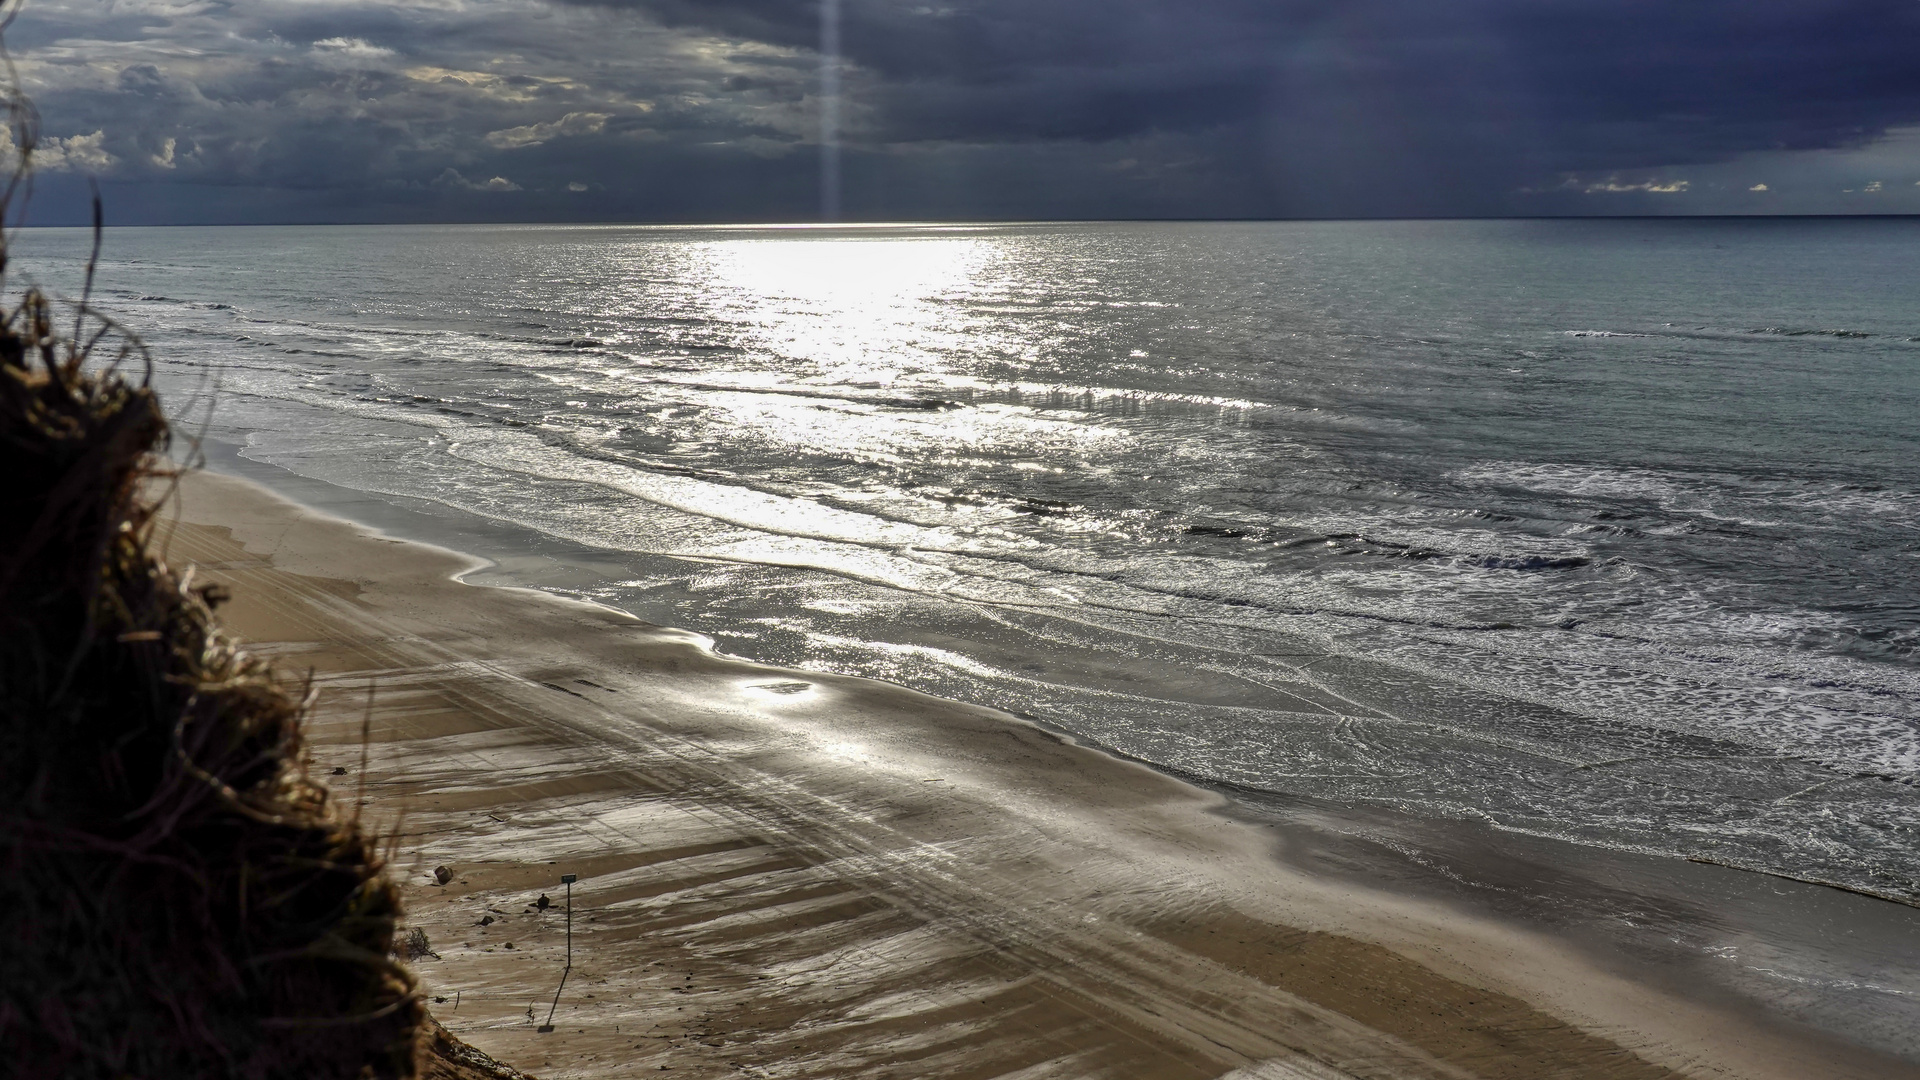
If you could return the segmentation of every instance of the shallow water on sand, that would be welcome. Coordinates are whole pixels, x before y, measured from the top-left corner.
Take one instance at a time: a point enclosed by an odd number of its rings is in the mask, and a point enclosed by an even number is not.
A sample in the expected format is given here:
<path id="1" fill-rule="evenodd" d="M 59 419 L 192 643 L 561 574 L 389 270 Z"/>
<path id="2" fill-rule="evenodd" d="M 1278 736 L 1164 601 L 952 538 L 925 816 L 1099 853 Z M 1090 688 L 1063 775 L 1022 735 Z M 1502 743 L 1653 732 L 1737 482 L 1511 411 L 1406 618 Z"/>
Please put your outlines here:
<path id="1" fill-rule="evenodd" d="M 1351 802 L 1625 849 L 1709 859 L 1909 899 L 1920 891 L 1920 223 L 1897 221 L 1582 221 L 1574 222 L 969 226 L 833 229 L 497 227 L 117 230 L 108 237 L 102 298 L 150 341 L 176 412 L 218 388 L 210 429 L 256 461 L 387 498 L 431 501 L 608 553 L 606 576 L 547 584 L 710 634 L 728 651 L 787 665 L 861 673 L 1017 712 L 1183 774 L 1256 792 Z M 41 229 L 23 235 L 16 262 L 70 291 L 85 237 Z"/>

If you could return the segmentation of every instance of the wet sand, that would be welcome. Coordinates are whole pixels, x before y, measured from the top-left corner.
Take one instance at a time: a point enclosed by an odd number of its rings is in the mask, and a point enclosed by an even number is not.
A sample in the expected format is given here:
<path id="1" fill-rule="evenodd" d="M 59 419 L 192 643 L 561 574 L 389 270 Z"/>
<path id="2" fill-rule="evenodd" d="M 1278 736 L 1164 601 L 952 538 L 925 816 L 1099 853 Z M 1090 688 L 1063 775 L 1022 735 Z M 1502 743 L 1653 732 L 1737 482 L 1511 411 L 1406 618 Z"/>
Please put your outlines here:
<path id="1" fill-rule="evenodd" d="M 202 473 L 188 479 L 167 557 L 233 589 L 224 621 L 293 675 L 312 671 L 314 768 L 389 829 L 412 915 L 439 955 L 415 964 L 445 1026 L 479 1048 L 541 1077 L 693 1076 L 844 1077 L 1569 1077 L 1920 1077 L 1916 1066 L 1604 970 L 1560 943 L 1447 907 L 1296 871 L 1276 857 L 1276 834 L 1211 793 L 1081 746 L 1011 717 L 870 681 L 783 670 L 714 655 L 703 638 L 537 592 L 459 584 L 478 560 L 319 515 L 240 480 Z M 554 1005 L 565 959 L 564 873 L 572 873 L 572 972 Z"/>

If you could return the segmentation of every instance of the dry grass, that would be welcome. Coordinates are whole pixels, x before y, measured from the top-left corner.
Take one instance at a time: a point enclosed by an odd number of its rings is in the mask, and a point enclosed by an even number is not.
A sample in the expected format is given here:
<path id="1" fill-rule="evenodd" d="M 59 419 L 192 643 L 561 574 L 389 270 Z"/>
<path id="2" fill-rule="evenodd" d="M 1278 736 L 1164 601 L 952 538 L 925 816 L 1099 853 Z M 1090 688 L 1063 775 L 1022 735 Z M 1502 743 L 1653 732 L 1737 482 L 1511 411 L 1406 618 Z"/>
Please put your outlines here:
<path id="1" fill-rule="evenodd" d="M 168 427 L 150 387 L 121 373 L 140 349 L 83 307 L 74 333 L 60 334 L 52 305 L 31 291 L 0 318 L 0 1030 L 6 1070 L 25 1075 L 395 1077 L 414 1075 L 414 1045 L 423 1014 L 408 971 L 389 956 L 400 903 L 375 844 L 304 769 L 298 701 L 216 627 L 208 594 L 168 568 L 149 548 L 157 506 L 146 493 L 163 474 Z M 118 341 L 110 362 L 94 362 L 102 341 Z"/>
<path id="2" fill-rule="evenodd" d="M 302 702 L 218 629 L 211 610 L 221 597 L 165 565 L 150 546 L 168 476 L 169 427 L 151 387 L 151 363 L 139 341 L 83 299 L 65 308 L 31 288 L 0 307 L 0 1076 L 391 1078 L 429 1074 L 482 1075 L 445 1059 L 463 1049 L 427 1018 L 408 970 L 391 955 L 400 902 L 375 842 L 307 771 L 301 741 Z M 0 192 L 0 223 L 24 195 L 38 123 L 0 46 L 0 99 L 18 156 Z M 7 239 L 0 233 L 0 297 L 7 296 Z M 18 7 L 0 2 L 0 32 Z"/>

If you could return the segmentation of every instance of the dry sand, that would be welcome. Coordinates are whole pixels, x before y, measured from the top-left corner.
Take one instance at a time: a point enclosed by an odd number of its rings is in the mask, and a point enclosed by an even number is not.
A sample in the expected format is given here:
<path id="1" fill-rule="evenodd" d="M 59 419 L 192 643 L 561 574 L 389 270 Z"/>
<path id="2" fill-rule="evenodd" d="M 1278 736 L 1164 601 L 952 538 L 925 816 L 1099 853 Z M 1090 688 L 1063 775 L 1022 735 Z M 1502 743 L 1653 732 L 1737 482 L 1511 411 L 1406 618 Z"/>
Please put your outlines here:
<path id="1" fill-rule="evenodd" d="M 466 586 L 454 580 L 477 561 L 313 513 L 243 481 L 204 473 L 188 478 L 167 558 L 233 590 L 224 621 L 291 673 L 313 672 L 315 769 L 376 822 L 397 828 L 395 868 L 406 882 L 411 915 L 439 955 L 416 963 L 440 1020 L 471 1044 L 542 1078 L 614 1076 L 1300 1078 L 1920 1077 L 1914 1066 L 1673 996 L 1604 972 L 1555 943 L 1441 908 L 1307 878 L 1282 864 L 1267 830 L 1226 813 L 1221 798 L 1002 715 L 870 681 L 771 668 L 714 655 L 703 638 L 536 592 Z M 540 1033 L 564 968 L 564 873 L 572 873 L 573 967 L 547 1033 Z"/>

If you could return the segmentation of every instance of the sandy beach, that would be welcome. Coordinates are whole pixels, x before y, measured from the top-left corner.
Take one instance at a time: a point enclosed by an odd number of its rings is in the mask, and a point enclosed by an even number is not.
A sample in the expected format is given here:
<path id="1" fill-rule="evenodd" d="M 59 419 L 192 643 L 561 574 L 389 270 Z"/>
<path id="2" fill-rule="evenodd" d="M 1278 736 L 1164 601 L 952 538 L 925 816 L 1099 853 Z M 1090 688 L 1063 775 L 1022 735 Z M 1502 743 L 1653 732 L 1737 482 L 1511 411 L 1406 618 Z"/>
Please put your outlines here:
<path id="1" fill-rule="evenodd" d="M 1780 1078 L 1920 1076 L 1913 1064 L 1610 972 L 1558 942 L 1467 913 L 1301 873 L 1276 856 L 1274 833 L 1212 794 L 1005 715 L 870 681 L 767 667 L 716 655 L 702 637 L 534 591 L 468 586 L 455 579 L 480 561 L 315 513 L 245 481 L 202 472 L 185 479 L 177 521 L 164 535 L 167 560 L 233 590 L 222 619 L 292 678 L 312 672 L 314 769 L 393 838 L 393 865 L 435 953 L 415 965 L 438 1018 L 462 1039 L 538 1077 L 710 1076 L 845 1077 L 1653 1078 L 1666 1076 Z M 568 923 L 560 874 L 572 874 L 572 970 L 557 1000 Z"/>

